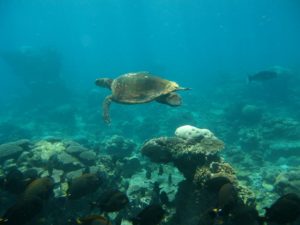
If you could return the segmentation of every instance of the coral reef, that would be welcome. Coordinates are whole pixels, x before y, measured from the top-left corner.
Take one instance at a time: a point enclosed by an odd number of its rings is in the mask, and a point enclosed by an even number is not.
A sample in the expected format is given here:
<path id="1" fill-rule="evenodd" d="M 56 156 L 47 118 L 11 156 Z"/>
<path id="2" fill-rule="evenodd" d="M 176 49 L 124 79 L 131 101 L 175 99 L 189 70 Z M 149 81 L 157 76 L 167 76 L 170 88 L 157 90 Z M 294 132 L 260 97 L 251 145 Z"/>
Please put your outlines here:
<path id="1" fill-rule="evenodd" d="M 28 149 L 30 144 L 29 140 L 24 139 L 13 142 L 7 143 L 0 145 L 0 161 L 2 161 L 6 159 L 19 156 L 22 152 L 27 150 Z"/>
<path id="2" fill-rule="evenodd" d="M 204 138 L 210 139 L 208 138 L 211 138 L 211 140 L 214 136 L 214 134 L 210 131 L 207 129 L 200 129 L 196 127 L 189 125 L 183 125 L 185 126 L 178 127 L 175 131 L 175 135 L 186 140 L 199 140 L 199 141 Z"/>
<path id="3" fill-rule="evenodd" d="M 185 139 L 178 137 L 167 137 L 155 138 L 150 140 L 143 145 L 141 149 L 142 154 L 150 158 L 152 162 L 169 163 L 173 163 L 184 175 L 188 179 L 193 179 L 194 174 L 197 167 L 200 167 L 213 161 L 219 161 L 219 156 L 216 155 L 222 150 L 224 146 L 223 142 L 218 139 L 213 135 L 204 136 L 202 134 L 200 139 L 189 138 Z M 180 134 L 177 132 L 178 136 Z M 181 132 L 180 135 L 183 135 Z M 184 137 L 186 137 L 185 133 Z"/>
<path id="4" fill-rule="evenodd" d="M 135 149 L 136 147 L 136 145 L 132 140 L 124 138 L 123 136 L 117 135 L 113 135 L 113 136 L 106 138 L 101 142 L 100 147 L 100 151 L 106 152 L 108 154 L 114 156 L 118 158 L 121 158 L 130 156 Z"/>
<path id="5" fill-rule="evenodd" d="M 284 172 L 279 173 L 276 177 L 274 185 L 276 192 L 281 195 L 289 193 L 300 193 L 300 169 L 292 169 L 292 170 Z"/>
<path id="6" fill-rule="evenodd" d="M 263 135 L 265 139 L 283 139 L 296 140 L 299 138 L 300 134 L 300 130 L 299 121 L 296 120 L 290 117 L 282 117 L 278 118 L 271 117 L 264 119 L 262 130 Z"/>
<path id="7" fill-rule="evenodd" d="M 207 212 L 217 204 L 216 192 L 226 183 L 232 183 L 237 191 L 242 204 L 255 206 L 255 197 L 252 191 L 245 187 L 239 184 L 233 168 L 220 157 L 219 153 L 224 147 L 223 142 L 216 137 L 209 130 L 196 128 L 191 126 L 184 126 L 176 130 L 176 137 L 167 137 L 155 138 L 148 141 L 141 147 L 142 154 L 150 158 L 151 161 L 158 163 L 173 163 L 176 168 L 184 175 L 185 180 L 180 183 L 176 198 L 176 213 L 172 219 L 176 220 L 176 224 L 195 224 L 202 223 L 207 224 L 207 218 L 202 217 L 199 212 Z"/>
<path id="8" fill-rule="evenodd" d="M 257 107 L 258 106 L 252 105 L 246 104 L 248 105 L 243 106 L 241 110 L 241 119 L 246 123 L 252 124 L 255 123 L 255 124 L 261 121 L 263 115 L 262 114 L 262 110 Z"/>

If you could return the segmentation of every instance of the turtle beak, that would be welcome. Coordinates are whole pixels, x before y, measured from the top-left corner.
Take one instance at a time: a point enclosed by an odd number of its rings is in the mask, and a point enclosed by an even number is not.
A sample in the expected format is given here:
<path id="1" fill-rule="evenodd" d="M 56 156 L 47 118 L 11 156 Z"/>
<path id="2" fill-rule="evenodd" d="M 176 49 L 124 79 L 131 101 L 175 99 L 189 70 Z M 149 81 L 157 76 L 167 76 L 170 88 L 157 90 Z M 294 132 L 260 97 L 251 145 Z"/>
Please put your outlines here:
<path id="1" fill-rule="evenodd" d="M 106 88 L 111 89 L 111 84 L 113 80 L 109 78 L 99 78 L 95 80 L 95 84 L 98 86 Z"/>
<path id="2" fill-rule="evenodd" d="M 104 86 L 104 79 L 102 78 L 98 78 L 100 79 L 96 79 L 95 82 L 96 85 L 102 87 Z"/>

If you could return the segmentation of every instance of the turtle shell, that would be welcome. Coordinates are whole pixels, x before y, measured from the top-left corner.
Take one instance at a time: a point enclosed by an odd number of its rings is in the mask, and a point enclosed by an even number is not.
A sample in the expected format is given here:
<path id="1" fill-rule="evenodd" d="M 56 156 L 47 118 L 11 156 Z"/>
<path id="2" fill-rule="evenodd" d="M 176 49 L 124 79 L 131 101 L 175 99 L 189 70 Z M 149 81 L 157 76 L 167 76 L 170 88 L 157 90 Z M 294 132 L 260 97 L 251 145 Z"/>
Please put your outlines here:
<path id="1" fill-rule="evenodd" d="M 141 72 L 137 73 L 128 73 L 120 76 L 115 79 L 114 80 L 111 86 L 113 100 L 117 102 L 129 104 L 133 104 L 144 103 L 149 102 L 154 100 L 158 97 L 172 92 L 178 90 L 179 86 L 176 82 L 171 81 L 154 76 L 149 73 L 145 72 Z"/>

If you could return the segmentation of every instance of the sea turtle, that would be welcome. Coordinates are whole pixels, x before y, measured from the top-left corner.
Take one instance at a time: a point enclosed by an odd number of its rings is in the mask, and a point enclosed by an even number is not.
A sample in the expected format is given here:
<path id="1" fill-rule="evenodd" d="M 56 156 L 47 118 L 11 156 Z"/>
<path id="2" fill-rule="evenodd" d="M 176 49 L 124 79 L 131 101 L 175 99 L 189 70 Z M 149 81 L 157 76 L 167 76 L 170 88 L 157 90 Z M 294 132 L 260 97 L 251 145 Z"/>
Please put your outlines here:
<path id="1" fill-rule="evenodd" d="M 174 91 L 183 90 L 189 90 L 189 88 L 185 88 L 181 87 L 175 82 L 164 79 L 153 75 L 148 72 L 136 72 L 132 73 L 128 73 L 121 75 L 115 79 L 106 78 L 102 78 L 96 79 L 96 85 L 110 89 L 113 93 L 111 95 L 107 96 L 103 102 L 103 118 L 106 123 L 110 123 L 109 107 L 112 101 L 119 103 L 126 104 L 139 104 L 154 101 L 172 106 L 177 106 L 181 105 L 181 97 Z"/>

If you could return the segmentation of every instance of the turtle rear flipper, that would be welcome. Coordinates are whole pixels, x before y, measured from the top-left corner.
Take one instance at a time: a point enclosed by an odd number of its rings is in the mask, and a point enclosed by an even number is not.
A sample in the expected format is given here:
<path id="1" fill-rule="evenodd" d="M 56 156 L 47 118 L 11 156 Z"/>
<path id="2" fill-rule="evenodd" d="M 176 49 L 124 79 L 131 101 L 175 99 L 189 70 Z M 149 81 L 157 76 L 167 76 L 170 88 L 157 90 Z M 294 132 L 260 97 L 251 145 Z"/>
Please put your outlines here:
<path id="1" fill-rule="evenodd" d="M 112 101 L 112 95 L 107 96 L 104 100 L 102 105 L 103 113 L 104 114 L 102 114 L 104 122 L 108 124 L 111 122 L 109 110 L 110 110 L 110 106 Z"/>

